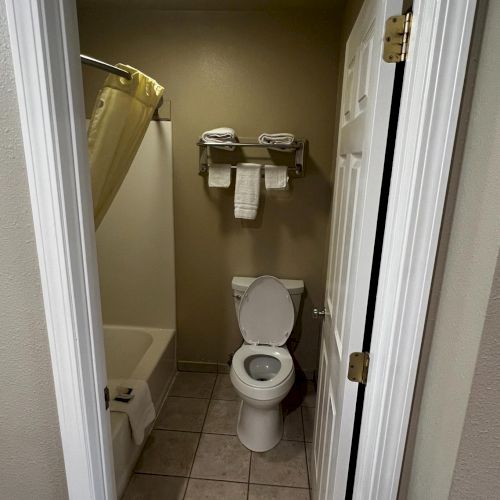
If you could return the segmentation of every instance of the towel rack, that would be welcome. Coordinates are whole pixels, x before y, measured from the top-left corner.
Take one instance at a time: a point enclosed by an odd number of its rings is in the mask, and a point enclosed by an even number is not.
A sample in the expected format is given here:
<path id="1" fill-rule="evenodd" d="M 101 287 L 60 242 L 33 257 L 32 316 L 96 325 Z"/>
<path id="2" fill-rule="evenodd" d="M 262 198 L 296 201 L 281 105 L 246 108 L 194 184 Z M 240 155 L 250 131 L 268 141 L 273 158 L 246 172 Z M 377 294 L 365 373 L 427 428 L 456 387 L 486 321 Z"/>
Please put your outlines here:
<path id="1" fill-rule="evenodd" d="M 208 171 L 210 154 L 209 151 L 211 147 L 216 148 L 219 150 L 229 146 L 237 148 L 247 147 L 256 148 L 276 149 L 285 152 L 293 152 L 295 155 L 294 167 L 288 167 L 296 171 L 295 172 L 296 176 L 303 176 L 304 172 L 304 155 L 305 139 L 296 139 L 292 144 L 274 144 L 272 145 L 259 143 L 257 140 L 247 140 L 244 142 L 223 142 L 225 143 L 204 141 L 200 139 L 196 144 L 199 148 L 199 175 L 203 174 Z M 236 168 L 236 164 L 231 164 L 232 168 Z"/>

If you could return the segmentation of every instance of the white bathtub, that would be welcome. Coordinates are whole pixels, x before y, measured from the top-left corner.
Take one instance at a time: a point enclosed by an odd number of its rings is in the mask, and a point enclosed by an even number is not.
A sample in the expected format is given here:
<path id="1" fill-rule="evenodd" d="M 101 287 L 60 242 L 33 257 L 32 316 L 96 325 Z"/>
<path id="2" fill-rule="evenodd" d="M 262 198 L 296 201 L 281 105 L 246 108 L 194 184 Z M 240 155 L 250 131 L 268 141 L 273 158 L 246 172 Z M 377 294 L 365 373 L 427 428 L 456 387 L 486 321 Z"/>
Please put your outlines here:
<path id="1" fill-rule="evenodd" d="M 176 361 L 175 330 L 130 327 L 126 326 L 104 326 L 104 336 L 108 379 L 123 378 L 129 378 L 147 380 L 155 407 L 158 414 L 176 370 Z M 118 498 L 122 495 L 144 444 L 137 446 L 133 441 L 127 415 L 111 411 L 111 423 L 116 486 Z"/>

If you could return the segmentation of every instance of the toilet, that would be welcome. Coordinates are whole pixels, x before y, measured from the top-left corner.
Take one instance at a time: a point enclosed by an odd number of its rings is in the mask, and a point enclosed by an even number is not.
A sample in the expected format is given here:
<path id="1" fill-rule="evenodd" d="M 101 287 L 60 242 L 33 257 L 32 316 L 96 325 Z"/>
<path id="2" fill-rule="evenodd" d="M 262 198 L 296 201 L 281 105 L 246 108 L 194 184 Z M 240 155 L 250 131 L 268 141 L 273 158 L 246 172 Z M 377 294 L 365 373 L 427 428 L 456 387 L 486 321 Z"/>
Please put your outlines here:
<path id="1" fill-rule="evenodd" d="M 235 277 L 232 281 L 233 298 L 240 331 L 244 340 L 243 345 L 234 353 L 230 373 L 230 379 L 236 391 L 242 400 L 238 417 L 237 434 L 242 444 L 252 451 L 261 452 L 269 450 L 278 444 L 282 437 L 283 425 L 281 402 L 289 392 L 294 382 L 295 374 L 293 360 L 285 344 L 291 333 L 296 320 L 304 287 L 303 280 L 282 280 L 272 276 L 262 276 L 257 278 Z"/>

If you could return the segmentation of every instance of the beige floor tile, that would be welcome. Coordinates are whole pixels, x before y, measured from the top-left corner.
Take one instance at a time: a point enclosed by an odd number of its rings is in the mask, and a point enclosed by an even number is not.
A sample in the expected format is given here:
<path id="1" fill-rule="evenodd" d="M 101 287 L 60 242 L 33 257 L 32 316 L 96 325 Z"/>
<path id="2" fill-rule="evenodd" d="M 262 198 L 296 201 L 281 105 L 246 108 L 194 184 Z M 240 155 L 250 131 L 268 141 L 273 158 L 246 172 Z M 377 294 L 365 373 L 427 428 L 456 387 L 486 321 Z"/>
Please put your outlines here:
<path id="1" fill-rule="evenodd" d="M 313 438 L 314 424 L 315 407 L 308 407 L 302 406 L 302 413 L 304 428 L 304 436 L 306 442 L 312 442 Z"/>
<path id="2" fill-rule="evenodd" d="M 134 474 L 121 500 L 183 500 L 188 478 L 165 476 L 158 476 L 146 474 Z"/>
<path id="3" fill-rule="evenodd" d="M 284 417 L 284 426 L 283 439 L 288 440 L 303 441 L 304 437 L 301 408 L 299 407 L 291 411 L 286 411 Z"/>
<path id="4" fill-rule="evenodd" d="M 247 500 L 247 491 L 248 485 L 245 483 L 241 483 L 195 479 L 190 479 L 186 493 L 185 500 Z"/>
<path id="5" fill-rule="evenodd" d="M 198 433 L 183 432 L 159 430 L 153 430 L 146 444 L 135 470 L 137 472 L 188 477 L 192 465 L 199 437 Z"/>
<path id="6" fill-rule="evenodd" d="M 276 447 L 269 451 L 264 453 L 252 453 L 250 480 L 251 483 L 308 488 L 308 479 L 304 443 L 300 442 L 282 440 Z"/>
<path id="7" fill-rule="evenodd" d="M 292 488 L 280 486 L 273 486 L 250 484 L 249 487 L 249 493 L 248 500 L 309 500 L 310 498 L 308 489 L 296 488 Z"/>
<path id="8" fill-rule="evenodd" d="M 229 401 L 240 400 L 231 382 L 229 374 L 218 374 L 214 389 L 212 398 L 219 400 L 231 400 Z"/>
<path id="9" fill-rule="evenodd" d="M 198 398 L 210 398 L 217 374 L 207 373 L 183 372 L 178 372 L 173 385 L 169 393 L 169 396 L 176 396 Z"/>
<path id="10" fill-rule="evenodd" d="M 302 406 L 311 407 L 315 408 L 316 402 L 316 388 L 314 382 L 310 381 L 307 381 L 305 394 L 302 402 Z"/>
<path id="11" fill-rule="evenodd" d="M 209 402 L 209 399 L 204 399 L 180 397 L 168 397 L 164 405 L 154 427 L 162 429 L 185 431 L 201 432 Z"/>
<path id="12" fill-rule="evenodd" d="M 220 434 L 237 435 L 237 424 L 240 406 L 240 402 L 238 401 L 211 400 L 208 410 L 206 419 L 203 428 L 203 432 Z"/>
<path id="13" fill-rule="evenodd" d="M 215 479 L 242 482 L 247 482 L 248 478 L 250 461 L 250 452 L 241 444 L 236 436 L 230 436 L 211 434 L 202 434 L 196 455 L 191 475 L 191 477 L 206 479 Z"/>

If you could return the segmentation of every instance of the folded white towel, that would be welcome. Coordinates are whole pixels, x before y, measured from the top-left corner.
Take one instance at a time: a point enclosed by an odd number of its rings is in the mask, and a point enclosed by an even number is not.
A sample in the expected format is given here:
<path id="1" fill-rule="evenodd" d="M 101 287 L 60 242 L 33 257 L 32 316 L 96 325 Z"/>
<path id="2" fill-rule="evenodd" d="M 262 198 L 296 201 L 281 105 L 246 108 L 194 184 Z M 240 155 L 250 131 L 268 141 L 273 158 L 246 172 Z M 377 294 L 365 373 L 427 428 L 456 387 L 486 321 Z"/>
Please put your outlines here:
<path id="1" fill-rule="evenodd" d="M 256 218 L 258 208 L 260 191 L 261 165 L 249 163 L 241 163 L 237 164 L 236 182 L 234 200 L 234 212 L 235 218 L 248 219 L 252 220 Z"/>
<path id="2" fill-rule="evenodd" d="M 288 170 L 287 166 L 265 165 L 265 186 L 267 190 L 283 190 L 287 189 L 288 181 Z"/>
<path id="3" fill-rule="evenodd" d="M 204 142 L 210 142 L 221 143 L 221 148 L 232 151 L 236 148 L 233 146 L 222 146 L 222 144 L 227 143 L 236 142 L 236 134 L 234 129 L 227 127 L 221 127 L 219 128 L 213 129 L 202 133 L 201 138 Z"/>
<path id="4" fill-rule="evenodd" d="M 117 412 L 126 413 L 128 417 L 134 441 L 138 446 L 142 443 L 144 439 L 145 430 L 148 426 L 155 418 L 156 414 L 147 382 L 143 380 L 131 379 L 110 379 L 108 383 L 110 394 L 110 410 Z M 128 399 L 127 402 L 118 401 L 114 398 L 120 397 L 120 395 L 124 395 L 124 399 Z M 127 388 L 133 389 L 127 397 Z"/>
<path id="5" fill-rule="evenodd" d="M 231 164 L 209 164 L 208 183 L 209 187 L 226 188 L 230 187 L 231 181 Z"/>
<path id="6" fill-rule="evenodd" d="M 273 134 L 263 133 L 259 136 L 258 143 L 271 145 L 278 144 L 290 145 L 294 142 L 295 138 L 294 134 L 286 133 L 277 133 Z"/>

